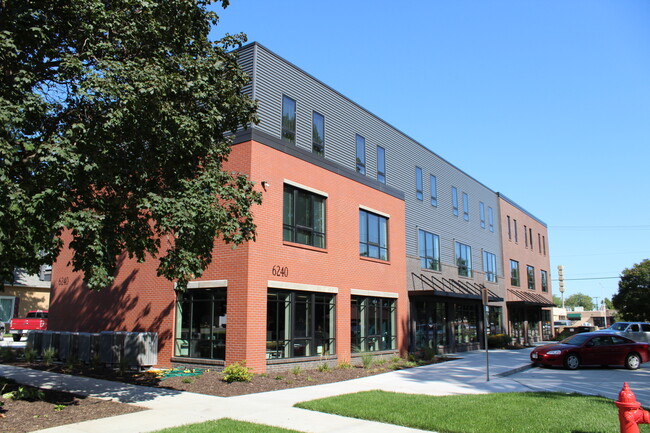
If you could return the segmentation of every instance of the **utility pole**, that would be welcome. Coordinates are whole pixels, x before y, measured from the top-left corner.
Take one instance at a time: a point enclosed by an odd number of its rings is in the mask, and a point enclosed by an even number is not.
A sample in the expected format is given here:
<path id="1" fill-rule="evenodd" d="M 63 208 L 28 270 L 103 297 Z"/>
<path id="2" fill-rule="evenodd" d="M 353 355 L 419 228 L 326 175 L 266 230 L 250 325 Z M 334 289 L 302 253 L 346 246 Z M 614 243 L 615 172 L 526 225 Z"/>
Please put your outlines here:
<path id="1" fill-rule="evenodd" d="M 565 308 L 564 293 L 565 289 L 564 288 L 563 267 L 562 265 L 558 265 L 558 272 L 559 286 L 559 290 L 561 294 L 562 304 L 562 308 Z"/>

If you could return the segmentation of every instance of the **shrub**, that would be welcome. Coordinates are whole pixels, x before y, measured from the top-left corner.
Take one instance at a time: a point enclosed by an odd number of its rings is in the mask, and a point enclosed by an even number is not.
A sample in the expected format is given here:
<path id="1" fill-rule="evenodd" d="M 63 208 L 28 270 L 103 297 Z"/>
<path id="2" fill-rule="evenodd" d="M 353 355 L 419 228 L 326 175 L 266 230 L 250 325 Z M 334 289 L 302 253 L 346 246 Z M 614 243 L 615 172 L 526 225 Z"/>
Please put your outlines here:
<path id="1" fill-rule="evenodd" d="M 353 368 L 353 365 L 351 363 L 347 362 L 340 362 L 337 367 L 341 369 L 349 369 Z"/>
<path id="2" fill-rule="evenodd" d="M 374 362 L 374 358 L 372 354 L 367 353 L 362 355 L 362 361 L 363 367 L 367 369 L 371 367 L 372 366 Z"/>
<path id="3" fill-rule="evenodd" d="M 24 357 L 26 362 L 29 363 L 33 363 L 35 360 L 37 355 L 37 351 L 35 349 L 31 348 L 27 348 L 24 353 Z"/>
<path id="4" fill-rule="evenodd" d="M 318 366 L 318 371 L 323 372 L 329 372 L 330 370 L 329 364 L 327 363 L 323 363 Z"/>
<path id="5" fill-rule="evenodd" d="M 1 347 L 0 350 L 0 361 L 3 362 L 14 362 L 17 358 L 16 352 L 10 347 Z"/>
<path id="6" fill-rule="evenodd" d="M 240 362 L 236 362 L 225 367 L 223 371 L 224 376 L 223 380 L 228 383 L 237 382 L 250 382 L 254 375 L 250 368 L 245 366 L 245 360 Z"/>
<path id="7" fill-rule="evenodd" d="M 509 335 L 503 334 L 494 334 L 488 336 L 488 348 L 504 348 L 510 345 L 512 339 Z"/>
<path id="8" fill-rule="evenodd" d="M 300 366 L 296 366 L 292 368 L 292 373 L 297 376 L 298 375 L 301 373 L 301 368 Z"/>
<path id="9" fill-rule="evenodd" d="M 52 347 L 49 348 L 43 351 L 43 361 L 46 366 L 47 366 L 51 365 L 55 358 L 56 354 L 56 348 Z"/>

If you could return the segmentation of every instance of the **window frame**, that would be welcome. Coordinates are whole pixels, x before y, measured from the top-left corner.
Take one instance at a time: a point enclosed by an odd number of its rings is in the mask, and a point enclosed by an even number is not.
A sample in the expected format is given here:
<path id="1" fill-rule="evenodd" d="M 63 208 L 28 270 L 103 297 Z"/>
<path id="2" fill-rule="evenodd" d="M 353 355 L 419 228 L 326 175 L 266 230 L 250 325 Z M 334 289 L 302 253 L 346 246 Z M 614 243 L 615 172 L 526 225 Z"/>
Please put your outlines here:
<path id="1" fill-rule="evenodd" d="M 427 269 L 437 271 L 441 271 L 440 256 L 440 240 L 438 235 L 418 228 L 418 246 L 420 261 L 420 267 L 423 269 Z M 433 266 L 426 266 L 428 262 Z"/>
<path id="2" fill-rule="evenodd" d="M 430 175 L 430 186 L 431 204 L 432 206 L 437 207 L 437 179 L 435 175 L 431 174 Z"/>
<path id="3" fill-rule="evenodd" d="M 548 291 L 548 275 L 547 271 L 543 270 L 540 270 L 541 286 L 541 288 L 542 292 L 547 293 Z"/>
<path id="4" fill-rule="evenodd" d="M 521 285 L 521 280 L 519 262 L 515 260 L 510 259 L 510 272 L 511 286 L 518 287 L 522 286 Z"/>
<path id="5" fill-rule="evenodd" d="M 226 325 L 227 297 L 227 287 L 218 287 L 217 288 L 195 289 L 177 293 L 175 305 L 176 311 L 174 343 L 174 356 L 206 359 L 225 360 L 227 337 Z M 209 315 L 207 326 L 203 326 L 205 316 L 196 316 L 205 312 L 198 307 L 205 307 L 208 303 Z M 215 324 L 216 315 L 219 311 L 224 314 L 218 316 L 218 320 Z M 208 350 L 208 356 L 203 356 L 204 350 Z M 204 328 L 208 330 L 207 334 L 202 333 Z M 183 324 L 187 325 L 184 331 Z M 220 318 L 224 317 L 223 323 Z"/>
<path id="6" fill-rule="evenodd" d="M 469 221 L 469 198 L 467 193 L 463 192 L 462 194 L 463 202 L 463 217 L 465 221 Z"/>
<path id="7" fill-rule="evenodd" d="M 423 201 L 423 175 L 422 168 L 421 168 L 417 166 L 415 167 L 416 185 L 416 196 L 417 200 L 422 201 Z"/>
<path id="8" fill-rule="evenodd" d="M 385 261 L 389 261 L 389 246 L 388 231 L 389 217 L 361 208 L 359 210 L 359 251 L 360 257 L 370 258 Z M 370 231 L 372 218 L 377 218 L 377 233 L 375 233 L 376 241 L 371 241 L 371 235 Z M 371 254 L 376 249 L 376 255 Z"/>
<path id="9" fill-rule="evenodd" d="M 386 184 L 386 158 L 385 154 L 387 154 L 384 147 L 377 145 L 377 180 L 382 183 Z"/>
<path id="10" fill-rule="evenodd" d="M 397 346 L 397 320 L 396 299 L 391 298 L 351 295 L 351 353 L 362 353 L 395 350 Z M 376 313 L 373 320 L 370 313 L 371 303 L 375 304 Z M 387 322 L 390 332 L 386 332 L 383 328 Z M 358 324 L 353 323 L 357 315 Z M 354 333 L 358 326 L 358 333 Z"/>
<path id="11" fill-rule="evenodd" d="M 452 212 L 454 216 L 458 216 L 459 214 L 458 199 L 458 191 L 456 187 L 452 186 Z"/>
<path id="12" fill-rule="evenodd" d="M 288 96 L 283 94 L 282 104 L 281 125 L 281 139 L 282 141 L 292 145 L 296 145 L 297 114 L 296 116 L 297 108 L 297 104 L 296 100 Z M 291 114 L 293 115 L 293 122 L 290 118 L 285 119 L 285 115 L 287 106 L 285 103 L 290 101 L 293 105 L 293 110 Z M 290 128 L 293 126 L 293 129 Z"/>
<path id="13" fill-rule="evenodd" d="M 472 269 L 472 259 L 471 246 L 465 244 L 455 240 L 455 251 L 456 265 L 458 268 L 458 275 L 463 277 L 472 278 L 473 274 Z M 460 263 L 463 260 L 465 260 L 465 264 Z"/>
<path id="14" fill-rule="evenodd" d="M 485 208 L 484 202 L 480 201 L 479 202 L 480 224 L 481 228 L 485 229 L 486 227 Z"/>
<path id="15" fill-rule="evenodd" d="M 364 137 L 358 134 L 355 134 L 356 158 L 356 171 L 364 176 L 366 173 L 366 155 L 365 148 L 366 146 Z"/>
<path id="16" fill-rule="evenodd" d="M 488 251 L 483 251 L 483 268 L 485 275 L 486 281 L 496 283 L 498 278 L 497 267 L 496 255 Z"/>
<path id="17" fill-rule="evenodd" d="M 527 285 L 529 290 L 535 290 L 535 271 L 533 266 L 529 265 L 527 265 Z"/>
<path id="18" fill-rule="evenodd" d="M 488 220 L 489 230 L 490 232 L 494 232 L 494 219 L 493 208 L 489 206 L 488 207 Z"/>
<path id="19" fill-rule="evenodd" d="M 320 156 L 324 156 L 325 150 L 325 116 L 313 110 L 312 115 L 312 153 L 316 154 Z M 320 124 L 317 124 L 317 118 L 320 118 L 321 122 Z M 321 143 L 317 142 L 317 138 L 321 138 Z M 318 137 L 319 131 L 322 136 Z M 322 128 L 322 132 L 318 130 Z"/>
<path id="20" fill-rule="evenodd" d="M 327 221 L 327 197 L 288 183 L 284 183 L 283 192 L 283 241 L 301 244 L 324 249 L 327 247 L 326 237 Z M 308 215 L 310 220 L 310 225 L 299 224 L 298 221 L 301 216 L 299 215 L 301 196 L 309 199 L 309 206 Z M 290 215 L 288 212 L 287 194 L 291 195 L 291 206 Z M 308 242 L 301 241 L 301 234 L 312 240 Z M 317 206 L 323 208 L 317 212 Z M 321 220 L 319 225 L 318 217 L 320 214 Z M 294 221 L 286 221 L 291 217 Z M 321 238 L 320 242 L 316 241 Z"/>

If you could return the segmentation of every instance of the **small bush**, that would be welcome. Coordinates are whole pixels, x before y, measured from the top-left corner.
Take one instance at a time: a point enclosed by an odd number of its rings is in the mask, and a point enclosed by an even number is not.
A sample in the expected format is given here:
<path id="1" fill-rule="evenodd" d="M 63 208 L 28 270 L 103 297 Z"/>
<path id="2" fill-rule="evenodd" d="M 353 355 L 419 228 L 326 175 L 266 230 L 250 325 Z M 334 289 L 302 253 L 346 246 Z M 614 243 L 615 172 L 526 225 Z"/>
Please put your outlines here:
<path id="1" fill-rule="evenodd" d="M 300 366 L 296 366 L 292 368 L 292 373 L 297 376 L 298 375 L 301 373 L 301 368 Z"/>
<path id="2" fill-rule="evenodd" d="M 374 358 L 372 354 L 367 353 L 362 355 L 362 361 L 363 367 L 367 369 L 372 367 L 372 366 L 374 363 Z"/>
<path id="3" fill-rule="evenodd" d="M 284 376 L 280 375 L 278 375 L 273 378 L 276 380 L 283 380 L 284 378 Z"/>
<path id="4" fill-rule="evenodd" d="M 328 372 L 331 370 L 328 363 L 323 363 L 318 366 L 318 371 L 323 372 Z"/>
<path id="5" fill-rule="evenodd" d="M 494 334 L 488 336 L 488 348 L 505 348 L 510 344 L 512 339 L 509 335 L 503 334 Z"/>
<path id="6" fill-rule="evenodd" d="M 6 399 L 19 400 L 33 401 L 42 400 L 45 398 L 44 392 L 42 390 L 35 388 L 23 386 L 19 386 L 18 389 L 4 394 L 1 396 Z"/>
<path id="7" fill-rule="evenodd" d="M 52 347 L 49 348 L 43 351 L 43 361 L 46 366 L 47 366 L 51 365 L 55 358 L 56 354 L 56 348 Z"/>
<path id="8" fill-rule="evenodd" d="M 250 382 L 254 376 L 254 375 L 250 368 L 245 366 L 246 361 L 241 361 L 229 365 L 224 368 L 223 373 L 224 375 L 223 380 L 228 383 L 237 382 Z"/>
<path id="9" fill-rule="evenodd" d="M 337 367 L 341 369 L 349 369 L 353 368 L 353 365 L 351 363 L 347 362 L 340 362 Z"/>
<path id="10" fill-rule="evenodd" d="M 35 360 L 37 356 L 37 352 L 34 348 L 29 348 L 24 351 L 24 357 L 26 362 L 29 363 L 33 363 Z"/>
<path id="11" fill-rule="evenodd" d="M 17 359 L 17 355 L 15 351 L 10 347 L 1 347 L 0 350 L 0 362 L 13 362 Z"/>
<path id="12" fill-rule="evenodd" d="M 194 382 L 194 378 L 192 377 L 184 377 L 182 380 L 182 382 L 186 384 L 190 384 Z"/>

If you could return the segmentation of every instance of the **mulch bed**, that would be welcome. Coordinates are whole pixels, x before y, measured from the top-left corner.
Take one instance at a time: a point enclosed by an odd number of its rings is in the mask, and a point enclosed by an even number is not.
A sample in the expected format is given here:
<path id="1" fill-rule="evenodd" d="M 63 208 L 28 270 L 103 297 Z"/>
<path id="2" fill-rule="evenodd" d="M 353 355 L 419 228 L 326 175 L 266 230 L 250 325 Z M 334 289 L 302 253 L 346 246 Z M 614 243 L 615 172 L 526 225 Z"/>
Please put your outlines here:
<path id="1" fill-rule="evenodd" d="M 215 371 L 190 372 L 186 374 L 162 379 L 156 375 L 140 372 L 126 372 L 105 368 L 92 368 L 88 366 L 67 366 L 59 364 L 45 365 L 41 363 L 4 362 L 17 366 L 53 372 L 91 377 L 165 389 L 170 389 L 226 397 L 336 382 L 369 376 L 386 372 L 398 367 L 388 364 L 366 368 L 359 367 L 335 368 L 326 371 L 312 370 L 296 370 L 284 372 L 255 375 L 250 382 L 238 382 L 228 383 L 223 380 L 223 373 Z M 92 398 L 85 398 L 66 393 L 54 391 L 45 391 L 46 398 L 42 400 L 30 401 L 0 398 L 0 417 L 0 433 L 23 433 L 56 426 L 123 414 L 143 410 L 137 406 Z M 441 357 L 430 362 L 441 362 L 449 359 Z M 12 389 L 6 388 L 2 394 Z"/>

